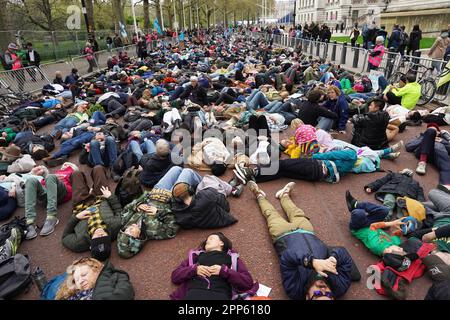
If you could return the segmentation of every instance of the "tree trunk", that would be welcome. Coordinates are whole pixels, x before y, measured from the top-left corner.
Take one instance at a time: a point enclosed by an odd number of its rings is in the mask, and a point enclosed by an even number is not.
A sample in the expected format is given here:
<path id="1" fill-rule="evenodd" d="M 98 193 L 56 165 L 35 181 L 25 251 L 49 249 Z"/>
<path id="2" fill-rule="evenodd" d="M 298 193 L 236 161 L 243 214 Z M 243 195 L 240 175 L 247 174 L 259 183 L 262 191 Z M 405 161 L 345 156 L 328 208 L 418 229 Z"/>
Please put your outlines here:
<path id="1" fill-rule="evenodd" d="M 14 42 L 14 39 L 12 35 L 12 32 L 8 32 L 10 30 L 8 10 L 6 9 L 8 1 L 6 0 L 0 0 L 0 7 L 4 9 L 0 11 L 0 50 L 2 53 L 7 50 L 6 49 L 8 45 L 10 42 Z"/>
<path id="2" fill-rule="evenodd" d="M 120 27 L 119 22 L 120 22 L 126 26 L 123 9 L 122 0 L 112 0 L 112 5 L 114 17 L 114 21 L 116 33 L 120 33 Z"/>
<path id="3" fill-rule="evenodd" d="M 163 29 L 161 15 L 160 4 L 160 0 L 154 0 L 155 6 L 155 10 L 156 14 L 155 15 L 161 28 L 162 29 Z"/>
<path id="4" fill-rule="evenodd" d="M 92 35 L 93 35 L 95 31 L 95 27 L 94 12 L 93 0 L 86 0 L 86 9 L 89 26 L 90 27 L 89 34 Z"/>
<path id="5" fill-rule="evenodd" d="M 150 26 L 149 8 L 149 0 L 143 0 L 143 6 L 144 24 L 144 32 L 147 33 L 149 32 Z"/>

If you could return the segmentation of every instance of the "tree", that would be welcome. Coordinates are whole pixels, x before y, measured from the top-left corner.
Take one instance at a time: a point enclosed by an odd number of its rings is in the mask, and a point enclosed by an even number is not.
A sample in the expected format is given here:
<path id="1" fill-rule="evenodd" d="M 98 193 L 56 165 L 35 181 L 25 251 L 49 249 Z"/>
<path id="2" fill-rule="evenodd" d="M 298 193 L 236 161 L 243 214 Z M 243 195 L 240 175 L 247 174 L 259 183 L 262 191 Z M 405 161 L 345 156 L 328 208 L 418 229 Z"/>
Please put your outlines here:
<path id="1" fill-rule="evenodd" d="M 149 9 L 149 0 L 143 0 L 143 6 L 144 24 L 144 30 L 147 32 L 150 27 Z"/>
<path id="2" fill-rule="evenodd" d="M 86 9 L 88 21 L 90 29 L 88 32 L 90 34 L 94 34 L 95 30 L 94 10 L 93 0 L 85 0 Z"/>
<path id="3" fill-rule="evenodd" d="M 8 1 L 6 0 L 0 0 L 0 6 L 3 10 L 0 10 L 0 49 L 3 53 L 5 51 L 7 47 L 10 42 L 13 42 L 14 39 L 12 33 L 8 32 L 11 28 L 9 23 L 10 23 L 7 7 L 8 5 Z"/>
<path id="4" fill-rule="evenodd" d="M 125 1 L 123 0 L 112 0 L 112 5 L 114 20 L 115 29 L 118 34 L 120 30 L 120 24 L 121 22 L 124 26 L 126 23 L 124 15 L 124 9 Z"/>

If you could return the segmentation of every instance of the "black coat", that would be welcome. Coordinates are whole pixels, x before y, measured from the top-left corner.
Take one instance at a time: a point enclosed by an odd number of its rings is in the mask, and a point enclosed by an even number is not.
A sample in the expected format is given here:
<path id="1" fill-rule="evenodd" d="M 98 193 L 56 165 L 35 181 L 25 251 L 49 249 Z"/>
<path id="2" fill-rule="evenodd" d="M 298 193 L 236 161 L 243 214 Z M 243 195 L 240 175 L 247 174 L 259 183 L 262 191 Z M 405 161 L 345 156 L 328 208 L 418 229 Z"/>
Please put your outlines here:
<path id="1" fill-rule="evenodd" d="M 412 178 L 402 174 L 390 172 L 386 176 L 371 183 L 365 186 L 364 185 L 364 189 L 370 188 L 375 194 L 376 199 L 382 201 L 385 194 L 392 194 L 396 196 L 407 196 L 410 198 L 420 201 L 425 201 L 424 193 L 422 188 L 419 183 Z"/>
<path id="2" fill-rule="evenodd" d="M 318 119 L 320 116 L 336 120 L 338 119 L 338 115 L 326 108 L 318 105 L 319 104 L 314 104 L 308 101 L 305 101 L 301 103 L 298 113 L 298 118 L 302 120 L 306 124 L 311 125 L 315 127 L 318 123 Z"/>
<path id="3" fill-rule="evenodd" d="M 207 104 L 207 93 L 206 89 L 197 84 L 198 85 L 194 88 L 190 85 L 187 86 L 179 97 L 181 100 L 188 99 L 192 101 L 192 102 L 201 106 L 203 106 Z"/>
<path id="4" fill-rule="evenodd" d="M 450 280 L 447 280 L 443 281 L 434 283 L 430 289 L 429 290 L 425 298 L 425 300 L 450 300 Z"/>
<path id="5" fill-rule="evenodd" d="M 388 142 L 386 134 L 386 129 L 389 123 L 390 118 L 388 113 L 384 111 L 379 111 L 375 112 L 370 112 L 366 114 L 360 115 L 355 115 L 352 119 L 354 124 L 352 144 L 359 147 L 366 146 L 374 150 L 380 150 L 388 147 Z"/>
<path id="6" fill-rule="evenodd" d="M 419 50 L 420 46 L 420 41 L 422 38 L 422 32 L 421 30 L 415 31 L 417 30 L 413 30 L 410 34 L 409 39 L 409 44 L 408 46 L 409 50 L 414 51 L 412 52 Z"/>
<path id="7" fill-rule="evenodd" d="M 115 267 L 107 260 L 101 272 L 98 277 L 93 293 L 92 298 L 94 300 L 134 300 L 135 293 L 132 285 L 129 279 L 129 275 L 124 271 L 113 268 Z"/>
<path id="8" fill-rule="evenodd" d="M 188 207 L 178 202 L 174 202 L 172 209 L 176 219 L 177 224 L 186 229 L 195 228 L 201 228 L 205 229 L 226 227 L 239 221 L 230 214 L 230 207 L 228 202 L 223 194 L 212 188 L 207 188 L 200 191 L 194 195 L 191 203 Z"/>
<path id="9" fill-rule="evenodd" d="M 140 161 L 140 165 L 142 166 L 143 170 L 140 175 L 140 183 L 144 186 L 149 188 L 153 188 L 158 182 L 167 172 L 173 165 L 172 161 L 170 156 L 163 158 L 155 154 L 144 154 Z"/>

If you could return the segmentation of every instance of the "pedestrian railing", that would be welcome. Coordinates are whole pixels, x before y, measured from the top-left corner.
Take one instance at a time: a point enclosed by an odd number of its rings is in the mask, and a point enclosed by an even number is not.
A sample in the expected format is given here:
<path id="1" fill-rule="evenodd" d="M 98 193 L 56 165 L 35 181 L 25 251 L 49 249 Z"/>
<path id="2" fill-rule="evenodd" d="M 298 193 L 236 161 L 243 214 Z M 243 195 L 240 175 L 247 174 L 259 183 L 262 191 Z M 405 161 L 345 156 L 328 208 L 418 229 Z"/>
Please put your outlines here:
<path id="1" fill-rule="evenodd" d="M 43 86 L 49 83 L 49 81 L 46 76 L 39 67 L 34 66 L 30 66 L 15 70 L 4 71 L 0 71 L 0 87 L 2 87 L 3 94 L 9 91 L 20 93 L 33 93 L 42 90 Z"/>

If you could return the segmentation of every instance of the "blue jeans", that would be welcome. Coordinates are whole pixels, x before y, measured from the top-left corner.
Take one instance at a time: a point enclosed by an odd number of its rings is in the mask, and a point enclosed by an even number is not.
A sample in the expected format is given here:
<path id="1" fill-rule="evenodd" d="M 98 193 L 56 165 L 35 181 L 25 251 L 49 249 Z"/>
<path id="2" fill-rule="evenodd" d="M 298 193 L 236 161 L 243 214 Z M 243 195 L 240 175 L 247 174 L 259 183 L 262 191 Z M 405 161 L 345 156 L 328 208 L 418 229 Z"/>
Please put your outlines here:
<path id="1" fill-rule="evenodd" d="M 92 116 L 89 122 L 93 126 L 97 126 L 104 125 L 106 122 L 106 118 L 103 112 L 99 111 L 95 111 Z"/>
<path id="2" fill-rule="evenodd" d="M 349 94 L 348 97 L 353 100 L 354 99 L 363 99 L 365 101 L 369 100 L 371 97 L 375 95 L 375 93 L 351 93 L 353 94 Z"/>
<path id="3" fill-rule="evenodd" d="M 384 206 L 370 203 L 366 202 L 358 202 L 356 208 L 351 213 L 351 218 L 349 226 L 351 230 L 357 230 L 368 227 L 373 223 L 378 222 L 384 221 L 387 216 L 389 212 L 389 208 Z"/>
<path id="4" fill-rule="evenodd" d="M 265 95 L 261 92 L 257 90 L 254 90 L 250 96 L 246 99 L 247 110 L 256 110 L 264 107 L 268 105 L 269 103 Z"/>
<path id="5" fill-rule="evenodd" d="M 139 162 L 144 154 L 152 154 L 156 153 L 156 148 L 154 143 L 150 140 L 148 140 L 140 144 L 136 141 L 134 140 L 130 142 L 128 146 L 128 150 L 131 150 L 137 157 Z"/>
<path id="6" fill-rule="evenodd" d="M 104 149 L 100 149 L 100 142 L 97 140 L 92 140 L 90 143 L 90 150 L 88 159 L 91 165 L 95 166 L 100 165 L 107 167 L 113 164 L 117 158 L 117 145 L 114 138 L 108 135 L 105 139 L 105 145 Z"/>
<path id="7" fill-rule="evenodd" d="M 194 188 L 201 182 L 202 178 L 198 173 L 191 169 L 186 168 L 182 168 L 178 166 L 174 166 L 166 173 L 154 187 L 155 189 L 166 190 L 171 192 L 174 186 L 179 183 L 185 183 L 189 185 Z"/>
<path id="8" fill-rule="evenodd" d="M 58 158 L 63 156 L 67 156 L 74 151 L 80 148 L 86 143 L 90 142 L 93 138 L 94 137 L 94 133 L 90 132 L 84 132 L 84 133 L 65 141 L 60 145 L 60 149 L 52 155 L 52 158 Z"/>
<path id="9" fill-rule="evenodd" d="M 323 117 L 322 116 L 318 118 L 318 123 L 316 127 L 316 128 L 321 129 L 328 132 L 329 131 L 330 131 L 333 125 L 334 121 L 334 120 L 329 118 Z"/>
<path id="10" fill-rule="evenodd" d="M 283 105 L 283 102 L 281 101 L 273 101 L 268 104 L 268 105 L 264 107 L 265 111 L 267 111 L 269 113 L 277 113 L 279 108 Z"/>
<path id="11" fill-rule="evenodd" d="M 33 136 L 33 133 L 30 131 L 20 131 L 22 132 L 18 132 L 15 137 L 13 141 L 15 143 L 20 139 L 24 138 L 25 137 L 29 137 Z"/>
<path id="12" fill-rule="evenodd" d="M 70 130 L 70 128 L 75 127 L 78 123 L 78 119 L 75 117 L 69 116 L 60 120 L 55 126 L 51 133 L 51 136 L 54 137 L 57 131 L 61 130 L 63 134 L 64 133 Z"/>

